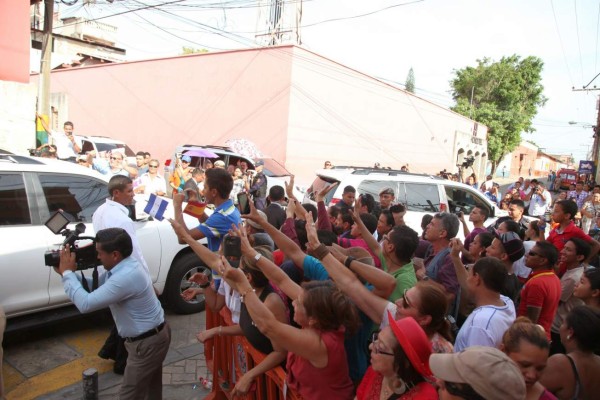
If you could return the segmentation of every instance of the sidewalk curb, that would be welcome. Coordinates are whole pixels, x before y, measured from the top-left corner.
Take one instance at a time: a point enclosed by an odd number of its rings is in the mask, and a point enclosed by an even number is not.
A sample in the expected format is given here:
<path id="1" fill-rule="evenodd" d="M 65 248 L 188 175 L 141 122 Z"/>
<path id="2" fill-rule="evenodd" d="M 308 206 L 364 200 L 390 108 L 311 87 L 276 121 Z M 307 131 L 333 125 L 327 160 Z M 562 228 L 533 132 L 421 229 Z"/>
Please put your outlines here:
<path id="1" fill-rule="evenodd" d="M 103 398 L 110 399 L 115 398 L 123 377 L 112 372 L 108 372 L 98 376 L 99 399 Z M 193 344 L 188 346 L 176 349 L 170 348 L 162 367 L 203 354 L 203 346 L 200 344 Z M 66 387 L 54 392 L 38 397 L 41 400 L 78 400 L 82 398 L 82 383 L 80 382 Z M 163 399 L 180 398 L 168 395 L 172 392 L 177 391 L 179 387 L 188 386 L 190 390 L 195 390 L 190 383 L 163 385 Z M 198 391 L 197 395 L 203 395 L 200 397 L 193 397 L 199 399 L 205 397 L 209 392 L 204 392 Z"/>

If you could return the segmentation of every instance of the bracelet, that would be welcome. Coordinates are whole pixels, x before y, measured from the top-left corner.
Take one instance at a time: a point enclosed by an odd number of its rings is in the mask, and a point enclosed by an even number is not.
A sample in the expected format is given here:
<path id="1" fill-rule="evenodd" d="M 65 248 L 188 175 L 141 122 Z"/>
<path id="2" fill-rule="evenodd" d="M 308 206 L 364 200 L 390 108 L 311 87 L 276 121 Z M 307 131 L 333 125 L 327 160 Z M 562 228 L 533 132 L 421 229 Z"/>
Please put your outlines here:
<path id="1" fill-rule="evenodd" d="M 242 303 L 244 303 L 245 297 L 249 294 L 256 291 L 254 289 L 250 287 L 245 292 L 241 293 L 240 294 L 240 299 Z"/>
<path id="2" fill-rule="evenodd" d="M 351 256 L 348 256 L 344 262 L 344 265 L 349 269 L 352 262 L 355 261 L 355 258 Z"/>
<path id="3" fill-rule="evenodd" d="M 205 289 L 209 287 L 210 286 L 210 282 L 208 282 L 204 284 L 200 284 L 199 287 L 203 289 Z"/>
<path id="4" fill-rule="evenodd" d="M 311 252 L 314 257 L 320 260 L 321 260 L 325 257 L 330 253 L 326 245 L 321 243 L 316 249 Z"/>

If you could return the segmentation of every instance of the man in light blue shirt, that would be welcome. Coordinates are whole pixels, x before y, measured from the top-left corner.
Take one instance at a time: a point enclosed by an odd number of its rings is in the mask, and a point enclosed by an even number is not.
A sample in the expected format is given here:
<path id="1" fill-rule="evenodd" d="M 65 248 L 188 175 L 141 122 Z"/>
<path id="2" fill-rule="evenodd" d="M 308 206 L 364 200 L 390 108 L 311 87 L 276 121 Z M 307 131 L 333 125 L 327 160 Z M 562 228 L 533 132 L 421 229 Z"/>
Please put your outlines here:
<path id="1" fill-rule="evenodd" d="M 165 322 L 163 310 L 153 288 L 152 283 L 145 269 L 131 256 L 133 249 L 132 240 L 128 233 L 120 228 L 108 228 L 97 232 L 95 241 L 98 258 L 106 271 L 99 278 L 99 288 L 90 293 L 83 288 L 80 277 L 76 273 L 75 254 L 67 247 L 60 252 L 60 262 L 57 272 L 62 275 L 62 281 L 66 294 L 82 313 L 90 312 L 110 307 L 119 335 L 126 339 L 125 346 L 128 351 L 127 364 L 119 396 L 121 400 L 139 398 L 162 399 L 162 365 L 169 348 L 171 337 L 170 326 Z"/>

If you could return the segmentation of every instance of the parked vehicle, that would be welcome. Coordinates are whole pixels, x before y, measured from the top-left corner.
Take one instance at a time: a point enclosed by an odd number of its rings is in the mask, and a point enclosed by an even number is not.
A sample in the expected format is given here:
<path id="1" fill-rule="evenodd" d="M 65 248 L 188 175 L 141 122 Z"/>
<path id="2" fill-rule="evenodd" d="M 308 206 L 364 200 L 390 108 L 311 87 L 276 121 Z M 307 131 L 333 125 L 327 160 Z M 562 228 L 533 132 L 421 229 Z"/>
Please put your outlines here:
<path id="1" fill-rule="evenodd" d="M 329 185 L 340 182 L 335 190 L 329 192 L 325 200 L 326 205 L 334 205 L 341 201 L 343 190 L 347 185 L 351 185 L 357 190 L 357 194 L 371 194 L 378 203 L 380 191 L 385 188 L 393 188 L 395 195 L 395 202 L 403 203 L 407 208 L 407 213 L 404 217 L 405 223 L 419 233 L 422 232 L 421 221 L 424 214 L 432 214 L 443 211 L 456 213 L 460 212 L 464 213 L 466 221 L 475 205 L 483 206 L 489 211 L 490 219 L 485 222 L 486 226 L 496 220 L 498 216 L 506 215 L 506 212 L 501 210 L 479 191 L 467 185 L 430 175 L 410 173 L 397 170 L 380 169 L 357 167 L 345 167 L 341 166 L 330 169 L 320 169 L 316 171 L 316 177 L 312 184 L 305 193 L 304 201 L 315 203 L 316 193 Z M 456 237 L 464 238 L 462 227 Z"/>
<path id="2" fill-rule="evenodd" d="M 58 249 L 64 238 L 51 232 L 43 223 L 56 211 L 61 209 L 72 221 L 67 227 L 72 230 L 77 222 L 85 223 L 85 236 L 95 236 L 91 216 L 108 196 L 107 177 L 87 168 L 65 161 L 4 154 L 0 156 L 0 241 L 3 245 L 0 250 L 0 302 L 9 318 L 62 307 L 71 304 L 64 292 L 60 277 L 45 264 L 44 255 L 46 251 Z M 191 285 L 187 280 L 193 273 L 207 269 L 190 248 L 179 244 L 176 236 L 168 222 L 154 220 L 142 211 L 147 201 L 137 197 L 136 212 L 138 219 L 135 223 L 136 231 L 154 286 L 174 311 L 180 313 L 192 313 L 204 310 L 204 298 L 191 302 L 184 301 L 180 294 Z M 190 217 L 185 222 L 190 227 L 197 225 L 198 221 Z M 173 208 L 169 206 L 166 213 L 173 216 Z M 91 269 L 83 272 L 91 277 Z"/>
<path id="3" fill-rule="evenodd" d="M 136 165 L 136 159 L 135 152 L 123 141 L 101 136 L 88 136 L 74 135 L 78 139 L 82 141 L 82 154 L 85 154 L 89 151 L 95 151 L 97 155 L 102 152 L 108 152 L 116 150 L 123 152 L 128 164 L 134 166 Z"/>
<path id="4" fill-rule="evenodd" d="M 560 180 L 559 186 L 558 190 L 559 189 L 569 190 L 570 185 L 575 185 L 578 179 L 578 172 L 574 169 L 568 169 L 565 168 L 558 170 L 556 180 Z"/>
<path id="5" fill-rule="evenodd" d="M 190 166 L 195 168 L 203 166 L 206 160 L 210 160 L 213 163 L 219 160 L 223 160 L 226 166 L 235 165 L 242 161 L 246 162 L 250 171 L 255 171 L 255 160 L 251 159 L 233 151 L 230 147 L 193 145 L 186 144 L 182 146 L 177 147 L 171 158 L 165 161 L 165 178 L 168 182 L 169 176 L 172 172 L 178 156 L 189 155 L 192 159 Z M 273 186 L 279 185 L 285 188 L 286 181 L 288 181 L 292 174 L 283 165 L 273 158 L 265 157 L 259 159 L 264 162 L 263 172 L 267 178 L 268 190 Z M 296 185 L 293 190 L 296 198 L 301 199 L 304 194 L 304 190 L 300 187 Z M 211 155 L 205 156 L 196 155 L 204 152 Z"/>

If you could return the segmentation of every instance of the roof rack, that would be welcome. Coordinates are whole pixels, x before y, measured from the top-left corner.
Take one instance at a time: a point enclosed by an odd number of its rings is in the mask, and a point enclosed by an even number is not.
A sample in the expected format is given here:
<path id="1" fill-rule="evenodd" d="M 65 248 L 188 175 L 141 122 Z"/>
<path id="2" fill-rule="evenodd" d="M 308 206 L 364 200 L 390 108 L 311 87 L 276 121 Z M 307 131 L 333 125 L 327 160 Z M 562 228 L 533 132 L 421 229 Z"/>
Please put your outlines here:
<path id="1" fill-rule="evenodd" d="M 366 167 L 354 166 L 335 166 L 331 169 L 353 169 L 352 174 L 357 175 L 367 175 L 375 173 L 380 174 L 386 174 L 390 176 L 404 175 L 413 176 L 418 176 L 434 178 L 439 178 L 431 174 L 413 173 L 399 170 L 383 168 Z"/>

